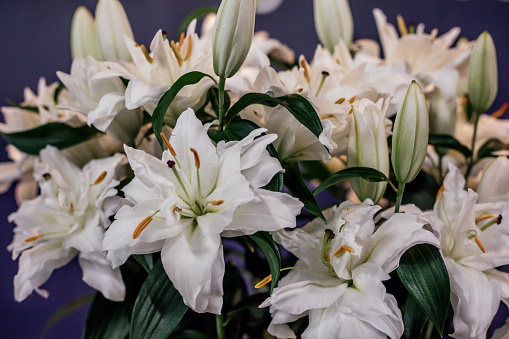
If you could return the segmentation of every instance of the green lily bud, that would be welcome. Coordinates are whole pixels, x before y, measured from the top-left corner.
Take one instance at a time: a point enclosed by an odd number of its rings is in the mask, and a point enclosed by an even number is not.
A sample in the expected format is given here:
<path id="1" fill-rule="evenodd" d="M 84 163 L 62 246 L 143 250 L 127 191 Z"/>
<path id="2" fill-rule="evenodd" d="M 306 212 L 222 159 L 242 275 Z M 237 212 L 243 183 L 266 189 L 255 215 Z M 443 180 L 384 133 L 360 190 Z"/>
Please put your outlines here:
<path id="1" fill-rule="evenodd" d="M 124 35 L 134 40 L 133 32 L 124 9 L 120 2 L 117 0 L 99 0 L 95 12 L 95 25 L 97 37 L 97 41 L 102 60 L 118 60 L 131 61 L 131 56 L 125 44 Z"/>
<path id="2" fill-rule="evenodd" d="M 223 0 L 219 8 L 213 30 L 212 42 L 213 46 L 213 61 L 214 71 L 218 76 L 226 78 L 232 77 L 239 69 L 245 60 L 250 49 L 254 33 L 254 29 L 256 6 L 256 0 Z"/>
<path id="3" fill-rule="evenodd" d="M 342 39 L 347 46 L 351 45 L 353 38 L 353 20 L 351 11 L 348 0 L 314 0 L 314 18 L 315 26 L 320 42 L 329 50 L 331 54 L 334 52 L 334 48 Z"/>
<path id="4" fill-rule="evenodd" d="M 470 59 L 468 75 L 468 84 L 469 100 L 472 106 L 477 113 L 482 113 L 489 109 L 496 97 L 498 89 L 498 81 L 497 60 L 495 46 L 491 36 L 486 30 L 478 38 L 474 46 Z"/>
<path id="5" fill-rule="evenodd" d="M 94 18 L 88 9 L 83 6 L 78 7 L 73 16 L 71 26 L 71 52 L 73 60 L 77 56 L 81 56 L 85 59 L 89 55 L 99 60 L 99 55 L 97 47 L 94 23 Z"/>
<path id="6" fill-rule="evenodd" d="M 441 134 L 454 136 L 456 121 L 456 104 L 454 100 L 447 101 L 438 89 L 436 89 L 429 95 L 429 116 L 430 124 L 429 126 L 431 134 Z M 441 155 L 445 155 L 448 151 L 447 148 L 439 147 L 435 147 L 436 151 Z"/>
<path id="7" fill-rule="evenodd" d="M 405 97 L 399 108 L 396 118 L 393 135 L 391 159 L 397 181 L 400 183 L 406 183 L 410 182 L 416 177 L 420 170 L 426 157 L 429 132 L 429 116 L 425 96 L 420 86 L 413 80 L 408 89 Z"/>
<path id="8" fill-rule="evenodd" d="M 385 126 L 384 109 L 367 99 L 363 99 L 354 103 L 352 121 L 348 145 L 348 159 L 347 163 L 348 167 L 369 167 L 378 170 L 388 176 L 389 174 L 389 156 Z M 369 198 L 376 203 L 382 198 L 387 186 L 387 182 L 370 182 L 362 178 L 350 179 L 351 186 L 361 201 Z M 388 105 L 388 99 L 385 106 L 385 109 Z"/>

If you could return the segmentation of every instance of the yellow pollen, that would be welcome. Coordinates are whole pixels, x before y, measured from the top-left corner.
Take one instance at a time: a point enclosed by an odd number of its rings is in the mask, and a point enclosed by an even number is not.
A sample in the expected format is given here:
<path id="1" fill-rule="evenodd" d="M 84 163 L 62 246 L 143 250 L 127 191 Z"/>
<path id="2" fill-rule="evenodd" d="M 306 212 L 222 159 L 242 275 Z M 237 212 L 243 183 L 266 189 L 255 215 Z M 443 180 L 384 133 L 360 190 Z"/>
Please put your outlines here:
<path id="1" fill-rule="evenodd" d="M 149 63 L 152 63 L 153 62 L 153 58 L 151 57 L 150 56 L 145 46 L 143 45 L 141 45 L 141 49 L 146 59 Z"/>
<path id="2" fill-rule="evenodd" d="M 474 239 L 476 243 L 483 253 L 487 252 L 486 251 L 484 246 L 477 236 Z"/>
<path id="3" fill-rule="evenodd" d="M 70 206 L 69 211 L 71 214 L 74 213 L 74 207 L 73 203 L 70 203 Z"/>
<path id="4" fill-rule="evenodd" d="M 178 45 L 178 51 L 180 52 L 185 38 L 185 34 L 183 31 L 180 36 L 180 39 Z"/>
<path id="5" fill-rule="evenodd" d="M 444 185 L 442 185 L 439 189 L 436 195 L 436 199 L 437 201 L 443 191 L 444 189 Z"/>
<path id="6" fill-rule="evenodd" d="M 479 217 L 475 219 L 475 223 L 477 224 L 482 221 L 485 220 L 489 219 L 493 219 L 497 217 L 493 215 L 482 215 L 480 216 Z"/>
<path id="7" fill-rule="evenodd" d="M 341 104 L 347 100 L 345 98 L 341 98 L 339 99 L 334 103 L 337 104 Z"/>
<path id="8" fill-rule="evenodd" d="M 107 173 L 106 171 L 103 171 L 96 180 L 95 179 L 94 185 L 96 185 L 102 182 L 104 179 Z"/>
<path id="9" fill-rule="evenodd" d="M 351 104 L 356 100 L 357 96 L 354 96 L 352 97 L 348 100 L 350 103 Z"/>
<path id="10" fill-rule="evenodd" d="M 224 204 L 224 200 L 215 200 L 211 202 L 212 205 L 217 206 L 222 204 L 223 202 Z"/>
<path id="11" fill-rule="evenodd" d="M 153 217 L 152 216 L 148 216 L 138 225 L 133 234 L 133 239 L 137 239 L 141 233 L 150 223 L 153 219 Z"/>
<path id="12" fill-rule="evenodd" d="M 45 236 L 41 234 L 42 235 L 38 235 L 36 236 L 30 237 L 24 240 L 26 242 L 30 242 L 35 241 Z"/>
<path id="13" fill-rule="evenodd" d="M 190 148 L 190 151 L 193 152 L 194 156 L 195 164 L 198 169 L 200 169 L 200 160 L 198 154 L 198 153 L 194 148 Z"/>
<path id="14" fill-rule="evenodd" d="M 350 207 L 347 207 L 347 211 L 351 210 L 350 209 Z"/>
<path id="15" fill-rule="evenodd" d="M 304 70 L 304 76 L 307 82 L 310 83 L 310 78 L 306 60 L 304 58 L 300 60 L 300 64 L 301 66 Z"/>
<path id="16" fill-rule="evenodd" d="M 272 277 L 273 276 L 269 275 L 266 277 L 258 283 L 255 286 L 256 289 L 258 289 L 264 286 L 272 281 Z"/>
<path id="17" fill-rule="evenodd" d="M 402 16 L 400 15 L 398 15 L 397 18 L 398 29 L 399 29 L 401 35 L 407 35 L 408 33 L 407 27 L 405 22 Z"/>
<path id="18" fill-rule="evenodd" d="M 508 103 L 504 103 L 498 110 L 491 115 L 491 116 L 495 118 L 499 118 L 506 112 L 509 107 L 509 105 Z"/>
<path id="19" fill-rule="evenodd" d="M 163 141 L 174 158 L 175 156 L 176 158 L 176 153 L 175 151 L 164 134 L 161 131 L 160 135 Z"/>
<path id="20" fill-rule="evenodd" d="M 184 61 L 187 61 L 190 55 L 191 51 L 192 44 L 191 35 L 189 35 L 188 39 L 188 43 L 185 58 L 184 56 Z"/>
<path id="21" fill-rule="evenodd" d="M 139 47 L 139 44 L 135 42 L 135 47 Z"/>
<path id="22" fill-rule="evenodd" d="M 349 253 L 353 253 L 354 251 L 351 247 L 344 245 L 343 247 L 342 245 L 334 255 L 334 256 L 338 257 L 337 256 L 340 254 L 344 251 L 348 252 Z"/>
<path id="23" fill-rule="evenodd" d="M 170 43 L 171 48 L 174 53 L 174 54 L 177 59 L 179 67 L 182 67 L 182 57 L 174 41 L 172 40 Z"/>

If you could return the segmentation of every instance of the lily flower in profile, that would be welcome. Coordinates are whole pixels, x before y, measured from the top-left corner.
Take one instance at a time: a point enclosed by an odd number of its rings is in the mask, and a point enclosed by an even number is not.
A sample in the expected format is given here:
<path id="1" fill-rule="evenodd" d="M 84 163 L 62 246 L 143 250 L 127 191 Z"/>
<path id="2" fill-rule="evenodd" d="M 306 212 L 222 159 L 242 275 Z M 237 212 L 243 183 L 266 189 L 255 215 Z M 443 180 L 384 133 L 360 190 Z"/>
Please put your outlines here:
<path id="1" fill-rule="evenodd" d="M 409 207 L 405 213 L 396 213 L 376 230 L 373 216 L 381 207 L 375 206 L 369 199 L 358 205 L 348 201 L 324 211 L 327 222 L 317 218 L 302 228 L 291 231 L 284 230 L 273 233 L 274 239 L 299 258 L 296 267 L 282 279 L 271 295 L 260 307 L 269 306 L 273 319 L 268 329 L 269 333 L 279 338 L 297 338 L 287 324 L 305 316 L 309 316 L 309 324 L 301 337 L 305 339 L 350 338 L 400 338 L 403 333 L 403 321 L 395 298 L 387 293 L 382 281 L 389 279 L 389 273 L 398 267 L 400 258 L 406 250 L 417 244 L 428 243 L 438 246 L 440 242 L 433 233 L 423 228 L 426 222 L 420 218 L 420 212 L 414 207 Z"/>
<path id="2" fill-rule="evenodd" d="M 120 301 L 124 299 L 125 289 L 119 269 L 113 269 L 102 249 L 101 244 L 106 227 L 110 224 L 109 217 L 115 213 L 119 206 L 116 187 L 119 182 L 115 179 L 117 171 L 125 162 L 125 157 L 119 154 L 111 157 L 90 161 L 81 170 L 54 147 L 48 146 L 39 153 L 41 161 L 37 161 L 34 171 L 34 176 L 38 182 L 41 194 L 34 199 L 24 201 L 18 210 L 9 216 L 9 222 L 15 222 L 14 239 L 8 248 L 13 254 L 13 260 L 20 256 L 18 273 L 14 278 L 14 292 L 16 301 L 22 301 L 34 291 L 46 297 L 49 293 L 38 288 L 48 280 L 54 270 L 65 265 L 77 256 L 83 273 L 83 280 L 90 286 L 99 291 L 109 300 Z"/>
<path id="3" fill-rule="evenodd" d="M 216 147 L 209 138 L 207 132 L 192 110 L 188 109 L 180 115 L 169 141 L 163 138 L 168 149 L 164 151 L 161 160 L 138 150 L 126 146 L 125 150 L 135 177 L 123 190 L 128 204 L 121 207 L 106 234 L 103 245 L 115 267 L 124 263 L 131 254 L 141 254 L 161 251 L 161 257 L 166 273 L 189 307 L 200 313 L 207 312 L 219 314 L 222 306 L 223 284 L 222 280 L 225 270 L 221 237 L 231 237 L 253 234 L 259 231 L 274 231 L 295 226 L 297 217 L 302 207 L 302 203 L 288 195 L 263 189 L 282 168 L 277 159 L 270 157 L 265 147 L 276 139 L 275 135 L 262 135 L 265 129 L 256 129 L 241 141 L 219 142 Z"/>

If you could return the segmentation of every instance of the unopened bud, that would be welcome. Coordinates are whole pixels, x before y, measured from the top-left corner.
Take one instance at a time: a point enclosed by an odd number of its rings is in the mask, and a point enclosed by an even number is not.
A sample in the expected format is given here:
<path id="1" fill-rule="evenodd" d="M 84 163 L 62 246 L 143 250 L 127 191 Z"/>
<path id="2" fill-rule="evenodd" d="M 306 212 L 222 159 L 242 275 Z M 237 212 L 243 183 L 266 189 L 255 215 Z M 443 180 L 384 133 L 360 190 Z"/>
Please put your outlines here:
<path id="1" fill-rule="evenodd" d="M 342 39 L 347 46 L 351 45 L 353 37 L 353 20 L 351 11 L 348 0 L 314 0 L 314 16 L 315 26 L 320 42 L 329 50 L 331 54 L 334 52 L 334 48 Z"/>
<path id="2" fill-rule="evenodd" d="M 430 108 L 429 106 L 430 134 L 454 135 L 456 120 L 456 104 L 454 99 L 449 101 L 448 102 L 437 88 L 430 95 L 429 100 Z M 447 153 L 448 149 L 443 147 L 435 147 L 436 151 L 442 156 Z"/>
<path id="3" fill-rule="evenodd" d="M 495 46 L 491 36 L 486 30 L 478 38 L 474 46 L 470 59 L 468 75 L 468 84 L 469 100 L 474 110 L 478 113 L 485 113 L 493 103 L 497 94 L 498 88 L 498 81 L 497 60 Z"/>
<path id="4" fill-rule="evenodd" d="M 106 61 L 111 60 L 118 60 L 131 61 L 131 56 L 125 44 L 124 36 L 126 36 L 133 40 L 134 38 L 131 27 L 124 9 L 120 2 L 117 0 L 99 0 L 96 8 L 95 17 L 96 18 L 95 25 L 97 37 L 97 41 L 102 60 Z"/>
<path id="5" fill-rule="evenodd" d="M 97 47 L 94 20 L 93 16 L 87 8 L 81 5 L 75 12 L 71 24 L 71 53 L 73 60 L 77 55 L 85 58 L 90 55 L 96 59 L 100 58 Z"/>
<path id="6" fill-rule="evenodd" d="M 420 86 L 413 80 L 408 89 L 405 97 L 399 108 L 394 126 L 391 159 L 397 181 L 400 183 L 407 183 L 412 181 L 417 175 L 421 169 L 426 156 L 427 150 L 429 131 L 429 116 L 425 96 Z"/>

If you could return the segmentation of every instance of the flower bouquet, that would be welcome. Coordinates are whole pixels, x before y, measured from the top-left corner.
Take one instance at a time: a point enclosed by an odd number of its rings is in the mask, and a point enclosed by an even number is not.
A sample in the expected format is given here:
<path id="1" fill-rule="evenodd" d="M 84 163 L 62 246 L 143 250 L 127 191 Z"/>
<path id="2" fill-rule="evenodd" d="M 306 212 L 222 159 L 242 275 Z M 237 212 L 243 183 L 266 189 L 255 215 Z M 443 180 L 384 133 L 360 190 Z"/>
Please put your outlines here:
<path id="1" fill-rule="evenodd" d="M 21 302 L 34 292 L 46 298 L 50 293 L 41 287 L 54 271 L 77 257 L 85 283 L 96 290 L 84 329 L 84 338 L 262 338 L 441 338 L 485 338 L 501 302 L 509 302 L 509 275 L 497 267 L 509 264 L 509 164 L 509 126 L 499 120 L 506 106 L 491 115 L 484 114 L 492 105 L 498 89 L 496 50 L 489 32 L 482 33 L 476 41 L 458 40 L 459 28 L 438 36 L 437 29 L 427 33 L 423 24 L 409 25 L 399 16 L 395 28 L 380 9 L 372 10 L 382 45 L 367 39 L 353 41 L 353 22 L 348 0 L 314 0 L 315 27 L 321 42 L 310 61 L 263 32 L 254 33 L 256 11 L 270 11 L 282 1 L 222 0 L 220 7 L 194 11 L 178 39 L 171 40 L 167 31 L 157 31 L 149 47 L 137 43 L 119 0 L 98 0 L 95 16 L 81 6 L 73 16 L 71 35 L 73 62 L 69 72 L 57 72 L 60 82 L 49 85 L 41 79 L 37 94 L 27 89 L 24 102 L 1 108 L 5 122 L 0 125 L 12 162 L 5 165 L 1 180 L 3 192 L 15 181 L 19 209 L 7 218 L 14 224 L 14 238 L 8 249 L 20 265 L 14 280 L 14 298 Z M 509 337 L 509 323 L 494 331 L 493 338 Z"/>

